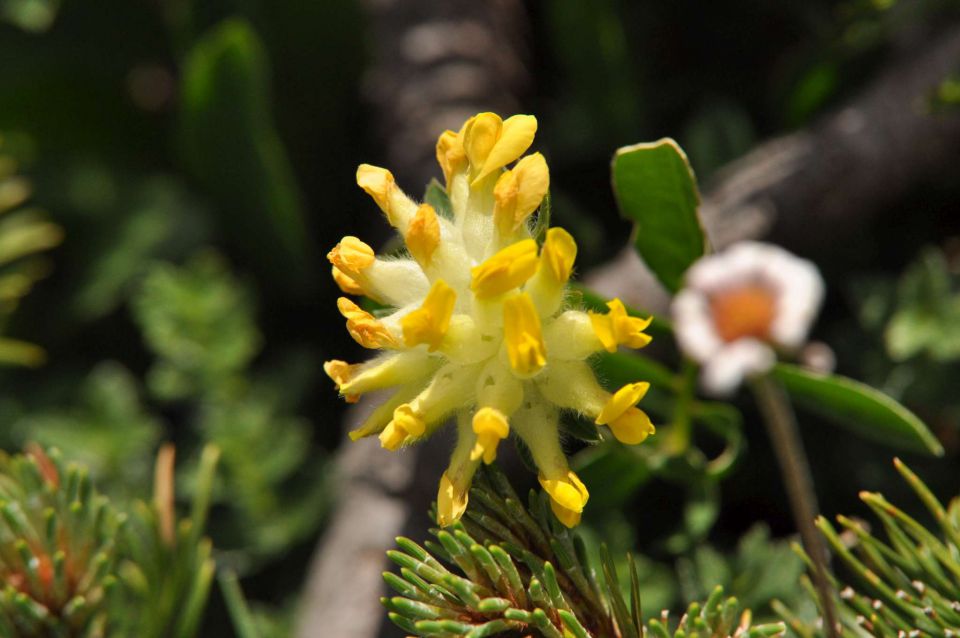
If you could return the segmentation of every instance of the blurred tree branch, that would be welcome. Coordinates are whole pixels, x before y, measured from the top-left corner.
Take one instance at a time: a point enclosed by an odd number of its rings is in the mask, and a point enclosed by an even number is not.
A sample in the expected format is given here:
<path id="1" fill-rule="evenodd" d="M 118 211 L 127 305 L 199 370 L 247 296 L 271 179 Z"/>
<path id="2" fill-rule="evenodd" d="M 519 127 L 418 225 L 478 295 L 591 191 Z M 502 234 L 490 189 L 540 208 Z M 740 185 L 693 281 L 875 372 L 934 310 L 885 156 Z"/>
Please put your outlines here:
<path id="1" fill-rule="evenodd" d="M 457 0 L 439 3 L 422 0 L 366 0 L 374 59 L 365 83 L 368 101 L 373 107 L 380 137 L 386 145 L 385 162 L 412 196 L 418 196 L 416 189 L 438 174 L 433 141 L 446 128 L 458 129 L 467 118 L 480 111 L 519 112 L 519 92 L 528 83 L 522 47 L 526 32 L 526 12 L 520 0 L 492 0 L 481 3 Z M 433 498 L 445 453 L 434 453 L 445 441 L 432 442 L 390 455 L 373 441 L 343 442 L 337 457 L 334 489 L 338 502 L 315 556 L 304 595 L 297 635 L 301 638 L 337 637 L 366 638 L 380 634 L 386 616 L 378 600 L 385 591 L 380 573 L 387 568 L 385 552 L 402 531 L 419 539 L 427 530 L 404 528 L 409 519 L 414 527 L 423 527 L 425 510 Z M 361 405 L 347 420 L 346 426 L 363 410 Z"/>
<path id="2" fill-rule="evenodd" d="M 822 117 L 810 127 L 767 141 L 723 169 L 705 191 L 700 212 L 713 248 L 722 248 L 738 240 L 767 236 L 799 252 L 815 257 L 828 255 L 912 187 L 958 167 L 956 150 L 960 145 L 960 116 L 955 112 L 934 113 L 928 107 L 928 100 L 940 83 L 960 66 L 960 27 L 952 26 L 892 63 L 872 83 L 842 107 Z M 598 291 L 655 312 L 662 312 L 667 306 L 668 296 L 629 246 L 611 263 L 594 271 L 586 282 Z"/>

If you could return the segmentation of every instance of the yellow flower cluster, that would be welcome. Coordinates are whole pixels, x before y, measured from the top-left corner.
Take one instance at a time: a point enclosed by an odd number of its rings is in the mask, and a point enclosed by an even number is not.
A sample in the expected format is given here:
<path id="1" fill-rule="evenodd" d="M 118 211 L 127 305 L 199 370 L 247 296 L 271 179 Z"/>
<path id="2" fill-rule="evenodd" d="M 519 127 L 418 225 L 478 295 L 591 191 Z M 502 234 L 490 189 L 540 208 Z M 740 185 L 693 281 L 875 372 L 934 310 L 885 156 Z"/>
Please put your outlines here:
<path id="1" fill-rule="evenodd" d="M 599 350 L 615 351 L 619 345 L 637 348 L 648 344 L 647 320 L 629 316 L 619 300 L 610 301 L 607 314 L 565 308 L 565 293 L 578 249 L 572 237 L 561 228 L 548 229 L 541 247 L 531 235 L 528 220 L 548 192 L 549 170 L 541 153 L 521 157 L 532 143 L 537 125 L 535 117 L 520 114 L 504 120 L 492 113 L 480 113 L 466 122 L 459 132 L 445 131 L 438 140 L 437 157 L 445 178 L 453 218 L 442 215 L 428 204 L 418 204 L 402 192 L 388 170 L 368 165 L 358 167 L 357 183 L 372 197 L 405 241 L 409 258 L 382 258 L 356 237 L 345 237 L 329 253 L 334 279 L 345 294 L 364 295 L 394 310 L 377 318 L 344 296 L 337 301 L 351 336 L 364 347 L 383 351 L 362 365 L 329 360 L 324 367 L 347 402 L 373 391 L 393 387 L 393 392 L 350 437 L 378 435 L 383 447 L 394 450 L 428 436 L 452 416 L 457 420 L 458 438 L 449 466 L 441 478 L 438 505 L 439 524 L 448 526 L 465 512 L 471 480 L 480 463 L 494 461 L 499 442 L 513 432 L 525 442 L 540 471 L 540 483 L 551 498 L 553 512 L 566 526 L 576 526 L 589 496 L 586 487 L 569 468 L 560 444 L 559 411 L 574 410 L 608 426 L 618 440 L 634 445 L 655 431 L 647 415 L 636 407 L 649 385 L 642 382 L 629 384 L 611 395 L 600 387 L 586 358 Z"/>

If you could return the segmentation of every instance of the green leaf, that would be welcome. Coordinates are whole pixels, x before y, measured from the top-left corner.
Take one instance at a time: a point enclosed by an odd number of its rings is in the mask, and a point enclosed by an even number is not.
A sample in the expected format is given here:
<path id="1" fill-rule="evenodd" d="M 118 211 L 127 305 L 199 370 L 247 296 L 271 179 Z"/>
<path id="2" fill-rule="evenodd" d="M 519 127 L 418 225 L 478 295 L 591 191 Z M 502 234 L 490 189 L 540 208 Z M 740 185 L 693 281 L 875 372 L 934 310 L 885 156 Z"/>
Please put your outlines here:
<path id="1" fill-rule="evenodd" d="M 8 22 L 27 32 L 38 33 L 47 31 L 52 25 L 59 9 L 60 2 L 56 0 L 0 0 L 0 21 Z"/>
<path id="2" fill-rule="evenodd" d="M 612 163 L 613 185 L 622 215 L 635 222 L 635 246 L 642 258 L 669 291 L 679 290 L 686 269 L 705 252 L 706 238 L 697 213 L 700 199 L 694 175 L 684 152 L 673 139 L 664 138 L 655 142 L 623 147 L 616 152 Z"/>
<path id="3" fill-rule="evenodd" d="M 604 485 L 604 490 L 594 490 L 590 498 L 590 505 L 598 511 L 602 509 L 617 509 L 623 507 L 627 502 L 652 476 L 652 472 L 647 462 L 632 449 L 619 444 L 611 442 L 582 450 L 575 458 L 575 468 L 579 477 L 588 485 Z"/>
<path id="4" fill-rule="evenodd" d="M 789 364 L 778 364 L 772 374 L 783 383 L 787 392 L 800 403 L 863 436 L 894 447 L 917 452 L 925 452 L 939 456 L 944 453 L 942 445 L 919 418 L 904 406 L 882 392 L 859 382 L 842 376 L 817 374 Z"/>
<path id="5" fill-rule="evenodd" d="M 640 380 L 646 381 L 657 387 L 667 390 L 674 391 L 676 386 L 676 380 L 674 374 L 662 364 L 651 358 L 639 354 L 619 352 L 612 353 L 602 352 L 596 356 L 595 362 L 598 370 L 602 371 L 604 378 L 615 384 L 621 384 Z"/>
<path id="6" fill-rule="evenodd" d="M 269 68 L 266 49 L 250 25 L 244 20 L 232 19 L 223 22 L 201 38 L 185 58 L 181 91 L 180 138 L 184 160 L 201 183 L 216 199 L 223 232 L 273 284 L 300 291 L 310 286 L 315 274 L 312 265 L 313 254 L 308 246 L 304 211 L 292 168 L 274 124 L 270 105 Z"/>
<path id="7" fill-rule="evenodd" d="M 433 207 L 439 216 L 452 220 L 454 217 L 450 200 L 444 188 L 436 178 L 430 181 L 425 191 L 423 201 Z"/>

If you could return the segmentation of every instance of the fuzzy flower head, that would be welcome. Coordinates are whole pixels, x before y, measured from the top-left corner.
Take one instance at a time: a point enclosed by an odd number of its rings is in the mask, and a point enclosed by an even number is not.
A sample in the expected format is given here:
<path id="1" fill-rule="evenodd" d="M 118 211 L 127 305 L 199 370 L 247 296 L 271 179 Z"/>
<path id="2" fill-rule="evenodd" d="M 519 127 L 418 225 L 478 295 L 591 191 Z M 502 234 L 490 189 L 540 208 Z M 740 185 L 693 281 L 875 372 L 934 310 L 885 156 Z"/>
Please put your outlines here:
<path id="1" fill-rule="evenodd" d="M 541 485 L 550 494 L 554 513 L 566 526 L 576 525 L 589 496 L 586 488 L 569 468 L 561 447 L 558 425 L 561 409 L 583 414 L 608 427 L 619 441 L 637 444 L 655 431 L 647 415 L 636 407 L 649 385 L 635 382 L 611 394 L 601 388 L 587 360 L 594 352 L 647 345 L 649 320 L 629 316 L 620 300 L 611 301 L 605 314 L 567 308 L 565 294 L 578 248 L 572 237 L 561 228 L 549 228 L 539 246 L 528 221 L 548 192 L 549 174 L 545 158 L 539 152 L 523 156 L 532 143 L 537 124 L 533 116 L 519 115 L 503 120 L 490 112 L 469 119 L 459 131 L 444 131 L 436 147 L 450 205 L 449 215 L 413 200 L 398 188 L 390 171 L 365 164 L 357 169 L 357 183 L 372 197 L 405 242 L 406 255 L 382 258 L 357 237 L 345 237 L 329 253 L 334 279 L 345 294 L 365 296 L 388 308 L 375 316 L 345 296 L 337 302 L 349 333 L 358 343 L 378 353 L 363 364 L 329 361 L 324 368 L 347 402 L 377 390 L 390 389 L 386 399 L 350 437 L 378 436 L 383 447 L 392 450 L 423 440 L 450 419 L 456 420 L 458 436 L 449 466 L 440 480 L 437 515 L 442 526 L 456 521 L 465 511 L 470 482 L 479 464 L 495 460 L 499 443 L 513 433 L 526 443 L 539 469 Z"/>
<path id="2" fill-rule="evenodd" d="M 822 278 L 814 265 L 776 246 L 754 242 L 742 242 L 721 253 L 703 257 L 688 270 L 684 289 L 674 298 L 672 310 L 676 335 L 681 349 L 691 358 L 703 365 L 701 380 L 705 390 L 714 395 L 729 395 L 740 385 L 744 378 L 768 371 L 775 363 L 777 350 L 793 352 L 802 346 L 822 301 L 824 290 Z"/>

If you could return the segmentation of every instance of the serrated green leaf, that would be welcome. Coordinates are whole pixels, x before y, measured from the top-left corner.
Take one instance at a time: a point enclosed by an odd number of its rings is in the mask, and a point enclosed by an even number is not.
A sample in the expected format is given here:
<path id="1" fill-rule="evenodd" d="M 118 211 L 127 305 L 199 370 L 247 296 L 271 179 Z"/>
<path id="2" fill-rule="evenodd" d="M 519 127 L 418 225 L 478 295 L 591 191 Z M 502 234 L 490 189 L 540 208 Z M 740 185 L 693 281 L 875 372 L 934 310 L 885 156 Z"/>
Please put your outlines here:
<path id="1" fill-rule="evenodd" d="M 638 144 L 621 148 L 614 155 L 612 167 L 614 189 L 622 215 L 636 222 L 634 244 L 639 253 L 651 270 L 669 291 L 676 291 L 681 287 L 684 274 L 688 267 L 705 253 L 706 238 L 698 216 L 699 195 L 694 175 L 684 152 L 673 139 L 664 138 L 655 142 Z"/>
<path id="2" fill-rule="evenodd" d="M 894 447 L 915 452 L 924 452 L 938 456 L 944 453 L 942 445 L 921 420 L 907 408 L 882 392 L 852 379 L 836 375 L 827 375 L 811 372 L 790 364 L 778 364 L 774 369 L 773 374 L 793 398 L 810 409 L 863 436 Z"/>

